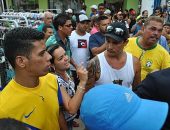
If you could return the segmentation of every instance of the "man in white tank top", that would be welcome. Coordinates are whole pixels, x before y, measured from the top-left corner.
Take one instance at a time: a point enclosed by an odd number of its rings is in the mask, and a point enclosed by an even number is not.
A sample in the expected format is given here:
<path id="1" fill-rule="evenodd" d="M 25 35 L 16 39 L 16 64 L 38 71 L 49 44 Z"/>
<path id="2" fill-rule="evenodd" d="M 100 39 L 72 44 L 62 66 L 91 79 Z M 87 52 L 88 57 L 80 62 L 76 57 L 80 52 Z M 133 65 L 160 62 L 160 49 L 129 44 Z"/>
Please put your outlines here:
<path id="1" fill-rule="evenodd" d="M 134 89 L 136 85 L 140 84 L 141 78 L 140 74 L 141 72 L 141 68 L 139 60 L 131 54 L 123 51 L 124 47 L 127 43 L 129 34 L 128 35 L 128 30 L 124 24 L 119 22 L 114 22 L 116 23 L 113 23 L 107 27 L 107 33 L 105 34 L 106 40 L 105 39 L 106 45 L 106 51 L 102 52 L 92 59 L 90 61 L 88 64 L 87 71 L 88 69 L 88 75 L 87 90 L 94 86 L 103 84 L 112 83 L 122 85 Z"/>

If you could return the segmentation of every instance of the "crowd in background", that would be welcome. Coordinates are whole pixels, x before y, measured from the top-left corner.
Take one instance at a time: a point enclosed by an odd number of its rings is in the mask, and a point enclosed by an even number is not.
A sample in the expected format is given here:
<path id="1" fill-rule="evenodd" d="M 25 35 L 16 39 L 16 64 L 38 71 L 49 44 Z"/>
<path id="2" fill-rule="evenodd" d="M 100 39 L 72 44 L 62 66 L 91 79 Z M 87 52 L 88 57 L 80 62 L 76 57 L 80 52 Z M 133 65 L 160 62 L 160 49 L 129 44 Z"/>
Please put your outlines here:
<path id="1" fill-rule="evenodd" d="M 103 3 L 91 6 L 91 12 L 89 17 L 86 13 L 86 6 L 84 5 L 79 13 L 75 14 L 72 9 L 67 9 L 66 11 L 55 16 L 50 12 L 44 12 L 43 21 L 36 29 L 26 28 L 16 28 L 5 35 L 4 46 L 5 54 L 15 72 L 15 76 L 2 91 L 0 97 L 0 117 L 10 117 L 23 122 L 31 129 L 36 128 L 44 130 L 60 129 L 65 130 L 72 130 L 74 126 L 78 126 L 74 120 L 80 116 L 88 130 L 107 130 L 107 127 L 118 130 L 132 128 L 128 130 L 136 130 L 161 129 L 166 130 L 170 129 L 170 117 L 168 113 L 168 106 L 170 101 L 168 94 L 170 90 L 168 87 L 167 92 L 158 89 L 166 89 L 168 86 L 170 72 L 168 75 L 170 64 L 170 24 L 168 20 L 168 15 L 167 10 L 158 7 L 154 9 L 154 12 L 150 17 L 145 9 L 140 15 L 133 9 L 116 11 L 107 9 Z M 101 113 L 105 113 L 102 108 L 106 108 L 111 106 L 105 104 L 107 101 L 112 102 L 111 98 L 112 93 L 118 96 L 112 97 L 119 100 L 112 103 L 117 106 L 124 104 L 118 113 L 114 115 L 114 111 L 110 112 L 111 116 L 123 123 L 121 124 L 111 123 L 106 127 L 107 122 L 106 115 Z M 140 99 L 146 104 L 140 103 L 149 108 L 147 111 L 139 111 L 142 113 L 134 113 L 145 106 L 139 106 Z M 169 103 L 161 103 L 144 100 L 138 97 L 160 101 Z M 137 117 L 142 119 L 137 121 L 136 126 L 132 123 Z M 145 126 L 141 125 L 145 119 L 149 124 Z M 129 113 L 123 113 L 125 106 Z M 155 112 L 157 112 L 157 118 L 152 115 Z M 98 85 L 105 85 L 100 90 Z M 98 108 L 100 113 L 101 117 L 98 118 Z M 162 77 L 165 83 L 158 79 Z M 159 86 L 153 85 L 156 81 Z M 108 83 L 113 85 L 107 88 Z M 43 117 L 39 120 L 37 118 L 37 116 Z M 128 120 L 127 123 L 123 122 L 124 119 Z M 148 111 L 155 108 L 154 112 Z M 29 105 L 25 105 L 28 99 Z M 150 117 L 153 121 L 149 123 Z M 127 98 L 124 103 L 124 96 Z M 112 108 L 117 112 L 117 108 Z M 46 109 L 50 109 L 45 114 Z M 16 109 L 21 106 L 24 108 Z M 93 104 L 97 109 L 93 108 Z M 13 96 L 12 100 L 8 101 Z M 100 98 L 107 96 L 107 98 Z M 131 116 L 135 118 L 130 119 Z M 16 94 L 19 96 L 14 96 Z"/>

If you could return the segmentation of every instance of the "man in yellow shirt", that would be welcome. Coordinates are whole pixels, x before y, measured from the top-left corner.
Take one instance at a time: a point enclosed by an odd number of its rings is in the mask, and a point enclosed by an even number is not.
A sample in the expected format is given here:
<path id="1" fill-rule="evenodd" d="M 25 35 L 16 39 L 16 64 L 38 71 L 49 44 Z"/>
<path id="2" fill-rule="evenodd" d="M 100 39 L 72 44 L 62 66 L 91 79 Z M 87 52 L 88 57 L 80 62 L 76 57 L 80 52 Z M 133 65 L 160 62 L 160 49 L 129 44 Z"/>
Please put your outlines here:
<path id="1" fill-rule="evenodd" d="M 145 21 L 144 25 L 143 34 L 141 37 L 133 38 L 129 38 L 129 41 L 126 47 L 125 46 L 125 51 L 132 53 L 135 56 L 140 59 L 141 65 L 141 78 L 142 80 L 145 79 L 146 75 L 154 71 L 161 70 L 170 67 L 170 57 L 168 53 L 161 45 L 157 44 L 158 41 L 162 33 L 163 27 L 163 22 L 161 18 L 155 16 L 151 16 Z"/>
<path id="2" fill-rule="evenodd" d="M 45 44 L 43 39 L 44 35 L 43 33 L 33 29 L 29 28 L 15 28 L 7 33 L 5 36 L 4 45 L 4 49 L 5 55 L 13 68 L 14 68 L 15 72 L 15 76 L 0 93 L 0 118 L 5 118 L 9 117 L 23 122 L 26 126 L 32 130 L 60 130 L 59 123 L 59 110 L 58 89 L 58 85 L 57 80 L 55 76 L 51 74 L 47 74 L 50 66 L 50 62 L 51 56 L 47 53 Z"/>

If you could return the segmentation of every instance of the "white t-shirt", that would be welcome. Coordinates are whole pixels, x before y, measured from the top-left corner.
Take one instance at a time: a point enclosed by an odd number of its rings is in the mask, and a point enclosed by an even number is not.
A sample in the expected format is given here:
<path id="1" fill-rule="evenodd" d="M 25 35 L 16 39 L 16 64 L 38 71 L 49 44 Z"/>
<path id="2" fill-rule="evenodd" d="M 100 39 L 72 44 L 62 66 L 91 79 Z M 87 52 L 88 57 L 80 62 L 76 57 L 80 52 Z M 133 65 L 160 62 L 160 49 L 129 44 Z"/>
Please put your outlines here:
<path id="1" fill-rule="evenodd" d="M 79 65 L 81 63 L 83 63 L 83 66 L 86 67 L 87 67 L 87 63 L 90 57 L 89 46 L 89 39 L 90 35 L 91 34 L 87 33 L 83 36 L 78 35 L 75 30 L 73 31 L 72 32 L 70 38 L 70 48 L 72 53 L 72 57 L 75 62 L 75 63 Z M 70 68 L 71 70 L 75 70 L 75 69 L 72 65 Z"/>

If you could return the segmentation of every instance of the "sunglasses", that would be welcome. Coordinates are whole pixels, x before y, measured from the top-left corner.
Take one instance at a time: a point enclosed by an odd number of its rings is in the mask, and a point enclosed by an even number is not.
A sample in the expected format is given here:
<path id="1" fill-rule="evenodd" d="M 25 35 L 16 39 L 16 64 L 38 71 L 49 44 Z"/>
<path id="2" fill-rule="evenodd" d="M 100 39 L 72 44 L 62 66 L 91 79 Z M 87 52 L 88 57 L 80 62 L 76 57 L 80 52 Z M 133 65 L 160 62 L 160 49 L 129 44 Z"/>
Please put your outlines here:
<path id="1" fill-rule="evenodd" d="M 115 35 L 119 36 L 123 36 L 124 34 L 124 30 L 121 28 L 113 28 L 112 26 L 108 26 L 107 29 L 108 34 L 109 33 L 113 32 Z"/>

